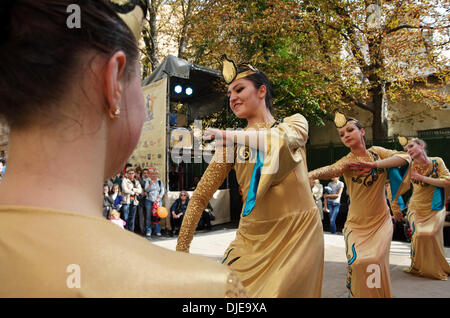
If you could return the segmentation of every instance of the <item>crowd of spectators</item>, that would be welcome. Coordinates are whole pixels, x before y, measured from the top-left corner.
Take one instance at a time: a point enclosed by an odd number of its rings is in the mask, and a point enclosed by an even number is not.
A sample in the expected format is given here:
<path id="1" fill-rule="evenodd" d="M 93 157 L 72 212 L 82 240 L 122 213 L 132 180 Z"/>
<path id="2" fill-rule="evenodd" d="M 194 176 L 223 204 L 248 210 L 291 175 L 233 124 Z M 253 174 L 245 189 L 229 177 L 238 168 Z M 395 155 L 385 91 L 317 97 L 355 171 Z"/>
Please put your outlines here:
<path id="1" fill-rule="evenodd" d="M 189 195 L 187 191 L 181 190 L 178 198 L 172 204 L 165 219 L 161 219 L 157 212 L 159 206 L 163 206 L 162 200 L 165 193 L 165 187 L 163 182 L 159 177 L 158 171 L 154 168 L 146 169 L 133 168 L 128 164 L 123 171 L 115 176 L 105 181 L 103 193 L 103 216 L 124 229 L 149 237 L 153 235 L 158 236 L 166 235 L 171 236 L 178 234 L 189 202 Z M 199 223 L 199 229 L 211 230 L 211 221 L 213 218 L 212 208 L 209 203 Z"/>

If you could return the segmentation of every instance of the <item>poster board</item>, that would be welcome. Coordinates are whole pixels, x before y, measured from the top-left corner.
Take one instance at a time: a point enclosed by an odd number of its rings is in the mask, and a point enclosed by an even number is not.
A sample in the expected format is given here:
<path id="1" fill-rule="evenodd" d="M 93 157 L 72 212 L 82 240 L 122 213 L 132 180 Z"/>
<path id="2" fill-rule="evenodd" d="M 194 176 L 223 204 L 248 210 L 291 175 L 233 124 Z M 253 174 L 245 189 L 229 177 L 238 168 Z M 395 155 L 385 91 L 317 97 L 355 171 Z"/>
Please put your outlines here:
<path id="1" fill-rule="evenodd" d="M 167 96 L 167 78 L 150 84 L 142 88 L 145 102 L 145 118 L 140 138 L 136 147 L 129 160 L 134 167 L 140 166 L 142 169 L 147 168 L 155 168 L 158 170 L 160 179 L 165 181 L 166 171 L 166 130 Z"/>

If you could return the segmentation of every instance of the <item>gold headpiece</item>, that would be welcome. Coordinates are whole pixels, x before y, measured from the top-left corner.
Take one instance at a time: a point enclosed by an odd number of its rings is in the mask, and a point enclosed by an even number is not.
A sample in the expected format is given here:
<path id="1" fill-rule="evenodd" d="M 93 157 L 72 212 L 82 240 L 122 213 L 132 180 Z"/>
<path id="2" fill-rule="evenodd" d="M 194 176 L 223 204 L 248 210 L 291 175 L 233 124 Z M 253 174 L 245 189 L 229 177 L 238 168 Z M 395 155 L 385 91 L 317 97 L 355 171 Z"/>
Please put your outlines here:
<path id="1" fill-rule="evenodd" d="M 350 122 L 352 121 L 358 123 L 360 123 L 356 119 L 348 117 L 341 113 L 337 111 L 335 113 L 334 121 L 335 125 L 337 128 L 341 128 L 347 125 L 349 121 Z"/>
<path id="2" fill-rule="evenodd" d="M 346 125 L 348 121 L 346 116 L 345 115 L 341 113 L 336 111 L 335 113 L 334 122 L 337 128 L 341 128 L 345 126 Z"/>
<path id="3" fill-rule="evenodd" d="M 146 0 L 109 0 L 112 5 L 118 14 L 122 19 L 128 26 L 132 31 L 137 41 L 139 41 L 141 35 L 142 27 L 142 23 L 147 13 L 148 5 Z"/>
<path id="4" fill-rule="evenodd" d="M 397 136 L 397 139 L 401 146 L 404 147 L 411 141 L 411 139 L 404 136 L 399 136 L 401 135 Z"/>
<path id="5" fill-rule="evenodd" d="M 254 66 L 249 63 L 247 63 L 239 64 L 240 67 L 245 69 L 245 70 L 239 73 L 238 68 L 233 60 L 228 59 L 226 55 L 224 54 L 223 53 L 221 60 L 222 58 L 222 75 L 226 83 L 229 84 L 236 80 L 258 72 L 258 71 Z"/>

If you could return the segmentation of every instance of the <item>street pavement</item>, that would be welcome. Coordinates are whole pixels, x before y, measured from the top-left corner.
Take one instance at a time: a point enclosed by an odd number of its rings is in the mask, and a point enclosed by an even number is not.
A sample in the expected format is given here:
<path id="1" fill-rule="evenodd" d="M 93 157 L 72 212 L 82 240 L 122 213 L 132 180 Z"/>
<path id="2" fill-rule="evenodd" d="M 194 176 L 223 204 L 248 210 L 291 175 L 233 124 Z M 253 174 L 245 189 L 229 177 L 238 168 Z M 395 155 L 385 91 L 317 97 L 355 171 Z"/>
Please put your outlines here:
<path id="1" fill-rule="evenodd" d="M 450 298 L 450 280 L 443 281 L 414 276 L 403 271 L 403 268 L 410 266 L 410 244 L 405 242 L 392 241 L 390 253 L 390 262 L 392 290 L 394 297 L 403 298 Z M 322 297 L 333 298 L 344 298 L 348 297 L 348 289 L 345 287 L 347 274 L 344 237 L 340 234 L 332 234 L 325 232 L 325 259 L 322 294 Z M 235 237 L 236 229 L 231 229 L 224 226 L 216 225 L 212 231 L 206 232 L 197 231 L 192 242 L 190 252 L 193 254 L 204 256 L 215 260 L 220 261 L 225 251 L 229 244 Z M 148 239 L 154 244 L 170 250 L 175 250 L 177 238 L 159 237 L 153 237 Z M 447 260 L 450 264 L 450 248 L 445 248 Z"/>

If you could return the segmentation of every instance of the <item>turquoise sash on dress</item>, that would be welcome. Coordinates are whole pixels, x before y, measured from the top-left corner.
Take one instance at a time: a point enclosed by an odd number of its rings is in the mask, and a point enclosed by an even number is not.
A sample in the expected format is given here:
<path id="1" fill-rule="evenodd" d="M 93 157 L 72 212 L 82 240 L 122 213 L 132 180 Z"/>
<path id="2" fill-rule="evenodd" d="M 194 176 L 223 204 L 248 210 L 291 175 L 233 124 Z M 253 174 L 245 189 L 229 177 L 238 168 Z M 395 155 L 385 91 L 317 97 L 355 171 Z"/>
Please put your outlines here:
<path id="1" fill-rule="evenodd" d="M 391 189 L 392 199 L 395 200 L 398 192 L 403 181 L 409 169 L 409 164 L 406 165 L 399 168 L 395 167 L 396 168 L 389 168 L 388 171 L 389 179 L 391 187 Z M 399 207 L 400 205 L 400 201 L 398 201 L 399 203 Z"/>
<path id="2" fill-rule="evenodd" d="M 243 218 L 251 213 L 256 203 L 256 197 L 262 169 L 264 160 L 264 154 L 262 151 L 258 151 L 255 165 L 253 170 L 250 184 L 245 204 L 244 210 L 242 214 Z"/>
<path id="3" fill-rule="evenodd" d="M 444 188 L 436 187 L 435 185 L 433 194 L 432 205 L 431 210 L 435 210 L 439 211 L 443 209 L 444 207 L 444 201 L 445 193 Z"/>

